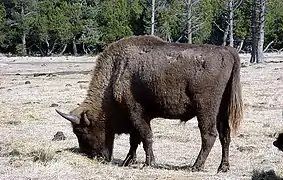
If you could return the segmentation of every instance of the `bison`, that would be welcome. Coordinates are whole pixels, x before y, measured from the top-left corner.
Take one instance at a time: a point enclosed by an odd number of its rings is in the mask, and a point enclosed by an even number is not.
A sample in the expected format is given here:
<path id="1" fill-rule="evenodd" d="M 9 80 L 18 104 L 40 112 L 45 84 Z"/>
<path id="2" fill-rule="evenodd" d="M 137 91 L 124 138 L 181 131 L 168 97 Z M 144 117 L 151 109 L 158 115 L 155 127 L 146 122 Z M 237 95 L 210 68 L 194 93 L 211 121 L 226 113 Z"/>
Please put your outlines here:
<path id="1" fill-rule="evenodd" d="M 222 159 L 218 171 L 226 172 L 229 168 L 229 146 L 232 133 L 236 131 L 240 124 L 242 117 L 242 103 L 240 79 L 240 60 L 237 52 L 234 48 L 209 45 L 194 45 L 178 43 L 168 43 L 155 36 L 132 36 L 120 40 L 110 45 L 99 55 L 85 100 L 76 108 L 68 114 L 56 110 L 60 115 L 72 123 L 73 131 L 77 137 L 80 150 L 90 156 L 98 156 L 103 158 L 107 161 L 111 161 L 115 134 L 130 133 L 130 149 L 123 163 L 124 167 L 135 161 L 137 147 L 142 142 L 146 156 L 145 165 L 152 166 L 155 162 L 152 146 L 153 144 L 150 122 L 153 118 L 159 117 L 173 119 L 179 119 L 185 122 L 196 116 L 198 121 L 198 125 L 201 135 L 201 150 L 191 170 L 197 171 L 202 169 L 214 143 L 218 132 L 222 148 Z"/>
<path id="2" fill-rule="evenodd" d="M 273 145 L 279 149 L 281 151 L 283 151 L 283 133 L 280 133 L 276 140 L 273 142 Z"/>

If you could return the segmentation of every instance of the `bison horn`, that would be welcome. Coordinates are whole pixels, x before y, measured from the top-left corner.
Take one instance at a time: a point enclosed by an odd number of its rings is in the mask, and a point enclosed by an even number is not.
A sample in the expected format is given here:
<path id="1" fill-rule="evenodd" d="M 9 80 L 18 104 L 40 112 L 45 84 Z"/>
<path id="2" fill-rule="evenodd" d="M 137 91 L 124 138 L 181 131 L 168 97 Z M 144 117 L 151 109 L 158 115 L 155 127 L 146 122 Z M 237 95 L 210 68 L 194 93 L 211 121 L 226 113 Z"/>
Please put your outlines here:
<path id="1" fill-rule="evenodd" d="M 73 115 L 63 113 L 56 109 L 55 109 L 57 113 L 63 117 L 64 118 L 75 124 L 80 124 L 80 119 L 77 117 Z"/>
<path id="2" fill-rule="evenodd" d="M 87 116 L 86 112 L 82 113 L 84 114 L 84 121 L 87 126 L 91 125 L 90 124 L 90 122 Z"/>

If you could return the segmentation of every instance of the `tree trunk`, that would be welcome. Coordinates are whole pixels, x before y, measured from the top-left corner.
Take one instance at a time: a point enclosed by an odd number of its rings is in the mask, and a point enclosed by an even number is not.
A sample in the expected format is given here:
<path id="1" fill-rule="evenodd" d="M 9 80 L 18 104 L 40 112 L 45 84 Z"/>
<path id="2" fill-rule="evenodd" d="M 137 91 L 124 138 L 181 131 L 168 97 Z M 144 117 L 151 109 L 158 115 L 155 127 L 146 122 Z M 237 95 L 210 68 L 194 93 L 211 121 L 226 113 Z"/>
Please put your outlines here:
<path id="1" fill-rule="evenodd" d="M 24 30 L 23 29 L 22 39 L 21 54 L 22 56 L 26 56 L 27 55 L 26 46 L 26 38 L 27 32 Z M 24 14 L 24 8 L 25 7 L 21 6 L 21 18 L 23 19 L 25 15 Z"/>
<path id="2" fill-rule="evenodd" d="M 227 40 L 229 29 L 229 25 L 228 23 L 224 31 L 223 40 L 222 46 L 226 46 Z"/>
<path id="3" fill-rule="evenodd" d="M 263 50 L 264 40 L 264 32 L 265 16 L 265 0 L 260 0 L 260 9 L 259 26 L 259 38 L 258 43 L 257 58 L 258 56 L 257 61 L 257 63 L 261 63 L 264 62 Z"/>
<path id="4" fill-rule="evenodd" d="M 85 43 L 82 43 L 83 50 L 86 55 L 88 54 L 88 52 L 85 46 Z"/>
<path id="5" fill-rule="evenodd" d="M 228 7 L 229 5 L 229 46 L 232 47 L 234 46 L 233 29 L 233 25 L 234 21 L 233 20 L 234 16 L 233 1 L 234 0 L 229 0 Z"/>
<path id="6" fill-rule="evenodd" d="M 48 55 L 50 51 L 50 45 L 46 36 L 45 41 L 47 48 L 45 52 L 45 56 L 49 56 Z"/>
<path id="7" fill-rule="evenodd" d="M 56 41 L 55 41 L 52 46 L 52 48 L 48 51 L 47 56 L 51 56 L 54 50 L 56 45 L 57 45 Z"/>
<path id="8" fill-rule="evenodd" d="M 45 56 L 46 55 L 43 49 L 42 50 L 42 45 L 38 46 L 37 44 L 36 46 L 39 50 L 41 54 L 41 56 Z"/>
<path id="9" fill-rule="evenodd" d="M 152 0 L 151 11 L 151 35 L 155 35 L 154 34 L 155 28 L 154 30 L 155 26 L 155 0 Z"/>
<path id="10" fill-rule="evenodd" d="M 67 44 L 64 44 L 64 46 L 62 50 L 59 54 L 59 55 L 63 55 L 66 50 L 67 46 Z"/>
<path id="11" fill-rule="evenodd" d="M 243 46 L 244 41 L 243 38 L 240 42 L 239 47 L 238 45 L 237 51 L 240 52 Z"/>
<path id="12" fill-rule="evenodd" d="M 56 44 L 57 46 L 57 41 L 56 39 L 52 45 L 52 48 L 51 45 L 48 40 L 46 36 L 45 41 L 47 47 L 45 55 L 47 56 L 51 56 L 53 52 L 53 49 L 54 51 Z"/>
<path id="13" fill-rule="evenodd" d="M 27 54 L 26 47 L 26 32 L 23 32 L 22 39 L 21 55 L 24 56 L 28 55 Z"/>
<path id="14" fill-rule="evenodd" d="M 187 17 L 187 23 L 188 39 L 188 43 L 191 44 L 192 44 L 192 20 L 191 15 L 192 17 L 191 9 L 192 5 L 191 7 L 191 0 L 186 0 Z"/>
<path id="15" fill-rule="evenodd" d="M 77 54 L 77 48 L 75 40 L 75 38 L 72 43 L 73 45 L 73 52 L 76 57 Z"/>
<path id="16" fill-rule="evenodd" d="M 252 43 L 251 56 L 250 63 L 255 63 L 257 59 L 257 35 L 256 20 L 257 20 L 256 15 L 256 0 L 253 0 L 252 3 L 252 13 L 251 22 L 252 38 Z"/>

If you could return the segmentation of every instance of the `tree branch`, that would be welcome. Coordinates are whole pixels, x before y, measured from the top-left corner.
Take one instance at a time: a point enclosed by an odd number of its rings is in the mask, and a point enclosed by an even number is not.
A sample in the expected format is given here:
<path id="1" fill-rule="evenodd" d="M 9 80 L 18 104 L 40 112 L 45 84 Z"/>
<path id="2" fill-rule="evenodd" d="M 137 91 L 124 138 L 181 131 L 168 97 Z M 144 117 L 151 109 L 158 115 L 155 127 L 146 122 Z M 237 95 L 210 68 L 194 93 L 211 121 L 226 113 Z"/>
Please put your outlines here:
<path id="1" fill-rule="evenodd" d="M 268 49 L 274 42 L 274 40 L 272 40 L 265 48 L 263 51 L 265 53 Z"/>
<path id="2" fill-rule="evenodd" d="M 214 20 L 213 22 L 220 31 L 224 32 L 225 31 L 221 28 L 220 27 Z"/>

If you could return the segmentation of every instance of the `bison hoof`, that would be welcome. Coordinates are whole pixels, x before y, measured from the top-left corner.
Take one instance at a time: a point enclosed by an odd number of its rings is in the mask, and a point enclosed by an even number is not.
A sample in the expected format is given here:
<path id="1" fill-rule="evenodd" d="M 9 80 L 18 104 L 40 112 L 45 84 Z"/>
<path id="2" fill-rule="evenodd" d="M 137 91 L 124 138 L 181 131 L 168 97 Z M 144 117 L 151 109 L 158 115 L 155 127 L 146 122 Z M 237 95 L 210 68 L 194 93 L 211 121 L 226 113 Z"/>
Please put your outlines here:
<path id="1" fill-rule="evenodd" d="M 220 165 L 218 169 L 217 173 L 222 172 L 228 172 L 229 170 L 229 164 L 222 164 L 224 165 Z"/>
<path id="2" fill-rule="evenodd" d="M 154 156 L 148 156 L 146 159 L 145 164 L 144 162 L 144 167 L 147 166 L 153 167 L 155 164 L 155 160 Z"/>
<path id="3" fill-rule="evenodd" d="M 154 167 L 155 166 L 155 162 L 151 162 L 150 164 L 145 162 L 142 167 L 144 168 L 145 167 Z"/>
<path id="4" fill-rule="evenodd" d="M 135 164 L 136 162 L 136 156 L 134 155 L 127 155 L 126 159 L 123 161 L 122 165 L 123 167 L 128 166 L 132 164 Z"/>
<path id="5" fill-rule="evenodd" d="M 129 160 L 125 160 L 122 164 L 123 168 L 124 167 L 128 166 L 132 164 L 136 164 L 136 160 L 134 159 L 127 159 Z"/>
<path id="6" fill-rule="evenodd" d="M 197 167 L 198 166 L 193 166 L 191 169 L 192 172 L 204 171 L 202 170 L 204 169 L 203 166 Z"/>

